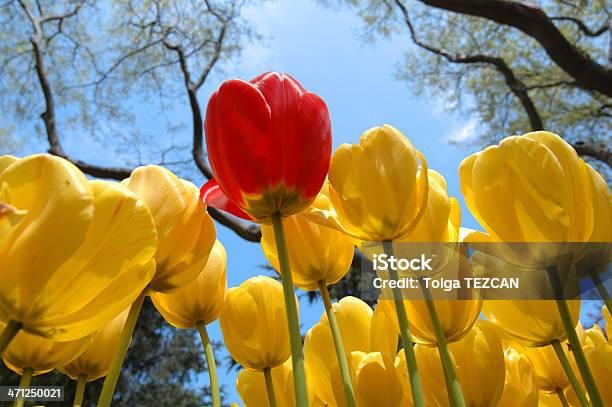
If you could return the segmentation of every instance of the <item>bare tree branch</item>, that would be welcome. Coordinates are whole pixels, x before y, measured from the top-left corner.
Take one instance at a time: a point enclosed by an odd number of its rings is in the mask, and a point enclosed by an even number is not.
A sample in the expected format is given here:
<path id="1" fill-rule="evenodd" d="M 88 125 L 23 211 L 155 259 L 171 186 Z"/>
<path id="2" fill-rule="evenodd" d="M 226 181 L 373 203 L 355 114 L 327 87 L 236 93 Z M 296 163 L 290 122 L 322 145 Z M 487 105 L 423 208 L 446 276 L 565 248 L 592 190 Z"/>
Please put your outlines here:
<path id="1" fill-rule="evenodd" d="M 603 143 L 599 143 L 591 141 L 586 141 L 582 140 L 571 143 L 572 145 L 579 155 L 584 156 L 589 156 L 597 159 L 604 162 L 609 166 L 612 167 L 612 151 L 607 145 Z"/>
<path id="2" fill-rule="evenodd" d="M 463 14 L 481 17 L 494 21 L 498 23 L 516 28 L 537 41 L 556 64 L 569 75 L 576 79 L 577 86 L 587 90 L 597 91 L 612 98 L 612 69 L 598 63 L 568 41 L 545 12 L 535 4 L 503 0 L 418 0 L 423 3 L 431 6 Z"/>
<path id="3" fill-rule="evenodd" d="M 78 2 L 72 10 L 62 14 L 54 15 L 43 15 L 42 9 L 38 3 L 39 11 L 41 14 L 40 21 L 40 25 L 50 21 L 59 21 L 75 16 L 80 10 L 85 3 L 85 1 L 83 0 Z"/>
<path id="4" fill-rule="evenodd" d="M 558 17 L 551 17 L 550 20 L 555 21 L 568 21 L 574 23 L 578 28 L 581 32 L 588 36 L 592 37 L 596 37 L 608 31 L 610 27 L 609 21 L 604 24 L 598 29 L 594 31 L 588 28 L 586 24 L 581 20 L 577 18 L 565 16 L 560 16 Z"/>
<path id="5" fill-rule="evenodd" d="M 502 58 L 483 54 L 468 55 L 462 54 L 456 54 L 440 48 L 435 47 L 422 41 L 418 36 L 410 18 L 407 7 L 399 0 L 395 0 L 395 3 L 401 12 L 405 23 L 410 31 L 412 41 L 418 46 L 430 52 L 443 57 L 450 62 L 462 64 L 482 63 L 493 67 L 502 74 L 508 87 L 511 91 L 519 100 L 528 117 L 530 124 L 532 130 L 542 130 L 544 127 L 541 117 L 528 93 L 527 88 L 523 82 L 516 76 L 511 68 Z"/>
<path id="6" fill-rule="evenodd" d="M 464 64 L 475 64 L 480 63 L 489 65 L 502 74 L 509 89 L 517 97 L 529 119 L 531 130 L 535 131 L 544 129 L 543 121 L 533 101 L 527 92 L 532 89 L 540 89 L 561 86 L 573 86 L 577 82 L 572 80 L 565 80 L 542 84 L 527 86 L 522 80 L 518 78 L 503 58 L 482 54 L 469 55 L 453 53 L 441 48 L 435 47 L 422 41 L 418 36 L 415 28 L 411 21 L 407 7 L 401 0 L 393 0 L 401 13 L 404 21 L 410 33 L 412 41 L 419 47 L 444 58 L 453 63 Z M 606 145 L 582 140 L 578 140 L 572 144 L 580 156 L 586 155 L 597 159 L 612 167 L 612 153 Z M 392 7 L 386 0 L 387 7 Z"/>
<path id="7" fill-rule="evenodd" d="M 191 73 L 187 64 L 187 57 L 185 52 L 181 45 L 177 44 L 172 44 L 164 39 L 164 46 L 168 49 L 174 51 L 177 55 L 184 81 L 185 88 L 187 93 L 192 113 L 193 129 L 193 145 L 192 154 L 196 164 L 199 169 L 207 179 L 211 179 L 213 176 L 212 170 L 204 156 L 203 141 L 203 122 L 200 105 L 197 96 L 197 92 L 204 83 L 208 77 L 213 68 L 220 58 L 228 26 L 233 18 L 233 14 L 226 18 L 218 12 L 214 10 L 208 1 L 205 1 L 208 11 L 218 20 L 221 25 L 217 36 L 214 42 L 214 49 L 212 55 L 196 81 L 192 81 Z"/>
<path id="8" fill-rule="evenodd" d="M 544 89 L 557 87 L 562 86 L 575 86 L 576 82 L 572 80 L 559 80 L 561 81 L 557 81 L 548 83 L 529 85 L 524 88 L 527 90 L 540 89 Z"/>

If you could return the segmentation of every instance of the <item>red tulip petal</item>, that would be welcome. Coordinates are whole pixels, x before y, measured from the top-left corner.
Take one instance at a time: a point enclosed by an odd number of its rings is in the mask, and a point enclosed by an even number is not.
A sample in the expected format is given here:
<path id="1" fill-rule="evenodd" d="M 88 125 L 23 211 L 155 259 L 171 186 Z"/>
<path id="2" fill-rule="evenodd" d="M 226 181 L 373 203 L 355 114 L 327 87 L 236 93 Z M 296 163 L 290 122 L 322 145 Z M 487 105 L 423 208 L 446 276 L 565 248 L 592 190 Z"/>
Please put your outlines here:
<path id="1" fill-rule="evenodd" d="M 222 190 L 215 179 L 211 179 L 207 183 L 203 185 L 200 191 L 200 197 L 209 206 L 222 210 L 240 218 L 251 221 L 254 220 L 230 200 L 228 198 Z"/>
<path id="2" fill-rule="evenodd" d="M 299 187 L 304 198 L 313 197 L 317 195 L 328 172 L 331 154 L 332 133 L 330 119 L 327 107 L 323 100 L 313 93 L 307 93 L 302 96 L 301 102 L 298 108 L 296 123 L 296 132 L 301 135 L 298 156 L 289 158 L 295 160 L 299 159 L 301 166 L 301 170 L 295 174 L 296 183 Z M 285 166 L 296 165 L 285 161 Z"/>
<path id="3" fill-rule="evenodd" d="M 296 185 L 296 175 L 304 169 L 300 164 L 299 156 L 301 147 L 301 137 L 297 131 L 297 112 L 304 90 L 296 81 L 286 75 L 273 72 L 267 74 L 252 82 L 261 92 L 270 108 L 271 114 L 269 157 L 267 164 L 270 185 L 275 186 L 282 182 L 285 186 L 290 188 Z"/>
<path id="4" fill-rule="evenodd" d="M 249 82 L 238 80 L 231 80 L 225 82 L 211 98 L 208 105 L 205 123 L 207 151 L 215 176 L 230 199 L 237 203 L 242 203 L 243 193 L 250 194 L 259 194 L 268 187 L 268 177 L 266 164 L 269 158 L 270 128 L 270 110 L 261 92 Z"/>

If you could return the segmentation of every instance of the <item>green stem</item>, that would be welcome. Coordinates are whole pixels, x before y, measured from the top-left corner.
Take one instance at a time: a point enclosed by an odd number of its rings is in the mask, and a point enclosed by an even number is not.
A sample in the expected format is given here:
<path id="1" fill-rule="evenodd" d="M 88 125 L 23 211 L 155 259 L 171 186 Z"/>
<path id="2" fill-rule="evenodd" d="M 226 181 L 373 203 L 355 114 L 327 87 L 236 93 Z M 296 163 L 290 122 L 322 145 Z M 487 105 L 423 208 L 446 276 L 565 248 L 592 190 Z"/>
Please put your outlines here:
<path id="1" fill-rule="evenodd" d="M 320 280 L 317 284 L 321 294 L 325 308 L 331 331 L 340 370 L 343 383 L 345 398 L 347 407 L 355 407 L 356 403 L 354 394 L 345 351 L 343 346 L 341 334 L 332 308 L 331 300 L 327 286 L 324 280 Z"/>
<path id="2" fill-rule="evenodd" d="M 215 360 L 213 351 L 207 331 L 205 323 L 202 321 L 197 322 L 197 328 L 199 332 L 205 354 L 210 381 L 212 400 L 212 407 L 220 407 L 221 405 L 220 393 Z"/>
<path id="3" fill-rule="evenodd" d="M 281 214 L 277 212 L 271 215 L 271 219 L 274 232 L 280 267 L 284 298 L 287 316 L 292 358 L 295 393 L 297 407 L 304 407 L 308 406 L 308 401 L 305 372 L 298 312 L 292 279 L 289 259 Z"/>
<path id="4" fill-rule="evenodd" d="M 74 401 L 73 403 L 73 407 L 81 407 L 83 400 L 87 376 L 84 374 L 79 374 L 77 378 L 77 384 Z"/>
<path id="5" fill-rule="evenodd" d="M 263 371 L 267 394 L 269 402 L 269 407 L 277 407 L 277 403 L 276 398 L 273 382 L 271 372 L 271 368 L 267 367 L 263 369 Z"/>
<path id="6" fill-rule="evenodd" d="M 552 266 L 547 269 L 548 276 L 555 295 L 557 307 L 566 331 L 571 350 L 588 393 L 591 403 L 595 407 L 603 407 L 604 405 L 600 394 L 598 390 L 593 376 L 589 367 L 578 337 L 575 330 L 567 303 L 564 299 L 563 288 L 557 270 L 556 266 Z"/>
<path id="7" fill-rule="evenodd" d="M 401 337 L 407 364 L 408 374 L 410 383 L 413 402 L 414 407 L 424 407 L 425 403 L 421 381 L 417 366 L 416 358 L 408 321 L 402 294 L 400 289 L 395 286 L 392 289 L 396 311 L 398 319 Z M 383 242 L 385 253 L 389 255 L 393 254 L 392 242 Z M 389 272 L 391 280 L 398 281 L 398 271 L 391 268 Z"/>
<path id="8" fill-rule="evenodd" d="M 437 345 L 444 373 L 445 381 L 450 405 L 454 407 L 464 407 L 466 406 L 462 391 L 454 366 L 446 341 L 445 335 L 433 300 L 429 289 L 422 278 L 419 278 L 419 284 L 423 293 L 430 318 L 436 335 Z"/>
<path id="9" fill-rule="evenodd" d="M 585 394 L 572 368 L 560 342 L 557 338 L 551 342 L 551 346 L 552 346 L 569 381 L 577 397 L 580 402 L 581 406 L 588 407 L 589 403 Z"/>
<path id="10" fill-rule="evenodd" d="M 111 404 L 120 373 L 131 339 L 134 330 L 144 301 L 145 296 L 144 291 L 132 305 L 129 312 L 124 326 L 121 335 L 113 361 L 110 369 L 104 381 L 102 390 L 97 405 L 99 407 L 109 407 Z"/>
<path id="11" fill-rule="evenodd" d="M 588 272 L 606 306 L 612 316 L 612 300 L 610 296 L 599 275 L 594 268 L 589 268 Z"/>
<path id="12" fill-rule="evenodd" d="M 9 320 L 7 325 L 5 327 L 0 336 L 0 357 L 2 356 L 4 351 L 9 345 L 14 338 L 21 329 L 22 328 L 22 324 L 18 322 L 13 320 Z"/>
<path id="13" fill-rule="evenodd" d="M 564 394 L 564 393 L 561 389 L 557 388 L 556 391 L 556 393 L 563 407 L 570 407 L 569 403 L 567 399 Z"/>
<path id="14" fill-rule="evenodd" d="M 19 385 L 20 389 L 27 389 L 30 385 L 32 379 L 33 373 L 33 369 L 31 368 L 24 368 L 22 372 L 22 374 Z M 25 399 L 21 397 L 14 401 L 13 406 L 14 407 L 21 407 L 24 405 Z"/>

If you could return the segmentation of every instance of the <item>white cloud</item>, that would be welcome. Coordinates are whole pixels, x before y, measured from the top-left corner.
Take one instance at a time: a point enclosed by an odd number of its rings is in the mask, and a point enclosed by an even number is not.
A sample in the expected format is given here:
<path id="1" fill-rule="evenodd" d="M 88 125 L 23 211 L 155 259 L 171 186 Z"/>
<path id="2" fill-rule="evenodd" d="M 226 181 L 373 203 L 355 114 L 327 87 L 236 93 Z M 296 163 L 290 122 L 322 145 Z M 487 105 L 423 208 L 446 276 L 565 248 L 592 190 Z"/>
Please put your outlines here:
<path id="1" fill-rule="evenodd" d="M 457 126 L 453 126 L 447 133 L 444 138 L 448 141 L 455 142 L 459 143 L 469 141 L 476 137 L 476 131 L 477 121 L 475 118 L 471 118 Z"/>

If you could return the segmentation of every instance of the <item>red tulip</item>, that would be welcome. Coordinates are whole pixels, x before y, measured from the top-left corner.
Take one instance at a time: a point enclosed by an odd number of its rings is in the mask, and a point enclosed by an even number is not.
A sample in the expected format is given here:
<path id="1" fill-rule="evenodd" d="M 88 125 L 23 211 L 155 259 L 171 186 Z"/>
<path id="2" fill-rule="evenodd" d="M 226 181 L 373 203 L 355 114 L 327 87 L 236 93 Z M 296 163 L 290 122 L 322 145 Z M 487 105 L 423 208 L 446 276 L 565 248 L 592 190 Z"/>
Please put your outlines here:
<path id="1" fill-rule="evenodd" d="M 236 79 L 224 82 L 209 100 L 205 122 L 207 152 L 215 177 L 201 188 L 201 196 L 207 204 L 247 219 L 263 220 L 278 212 L 285 216 L 299 212 L 310 205 L 320 190 L 328 171 L 331 152 L 331 127 L 327 107 L 321 98 L 307 91 L 290 75 L 271 72 L 262 75 L 248 82 Z"/>

